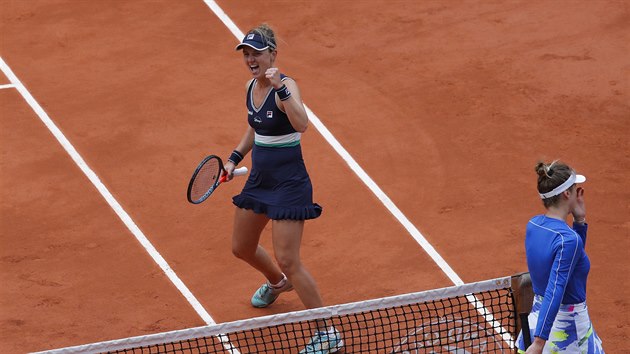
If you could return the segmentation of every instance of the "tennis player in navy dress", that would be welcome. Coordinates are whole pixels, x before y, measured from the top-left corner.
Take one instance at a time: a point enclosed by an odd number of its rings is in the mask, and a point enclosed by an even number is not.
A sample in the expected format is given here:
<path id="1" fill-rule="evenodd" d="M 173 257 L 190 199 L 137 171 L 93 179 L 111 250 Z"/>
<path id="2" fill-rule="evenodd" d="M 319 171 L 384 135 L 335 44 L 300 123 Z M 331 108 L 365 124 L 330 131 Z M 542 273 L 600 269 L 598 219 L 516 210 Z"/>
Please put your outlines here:
<path id="1" fill-rule="evenodd" d="M 300 140 L 308 125 L 308 119 L 296 82 L 282 73 L 274 66 L 277 53 L 275 36 L 270 27 L 264 24 L 249 31 L 236 49 L 242 51 L 245 63 L 253 78 L 246 84 L 246 105 L 248 112 L 248 127 L 240 142 L 224 165 L 230 180 L 236 167 L 251 150 L 252 168 L 242 192 L 232 198 L 236 207 L 233 236 L 233 254 L 259 271 L 267 279 L 251 298 L 253 307 L 266 307 L 272 304 L 281 293 L 295 289 L 306 308 L 323 307 L 323 302 L 315 281 L 300 260 L 300 247 L 305 221 L 319 217 L 323 208 L 312 201 L 313 188 L 303 159 Z M 330 353 L 338 351 L 343 345 L 340 333 L 333 327 L 320 320 L 313 336 L 300 353 Z M 276 263 L 259 243 L 262 231 L 271 219 L 272 225 L 272 240 Z"/>
<path id="2" fill-rule="evenodd" d="M 255 106 L 253 95 L 253 89 L 259 83 L 255 79 L 250 81 L 247 93 L 248 124 L 255 130 L 254 144 L 252 150 L 252 171 L 241 194 L 234 197 L 234 204 L 239 207 L 252 210 L 257 213 L 266 214 L 271 220 L 304 220 L 316 218 L 321 214 L 322 208 L 312 200 L 312 185 L 303 160 L 300 142 L 301 133 L 297 132 L 291 124 L 286 113 L 280 110 L 276 102 L 276 95 L 273 89 L 268 90 L 261 106 Z M 290 78 L 281 74 L 281 83 Z"/>
<path id="3" fill-rule="evenodd" d="M 534 300 L 528 319 L 530 330 L 530 337 L 534 339 L 531 347 L 525 348 L 522 332 L 517 339 L 518 353 L 579 353 L 596 354 L 603 353 L 602 344 L 591 322 L 586 304 L 586 282 L 590 267 L 590 262 L 585 250 L 587 235 L 586 213 L 584 203 L 584 190 L 576 185 L 587 180 L 584 176 L 576 174 L 568 165 L 557 161 L 550 164 L 539 163 L 536 168 L 538 175 L 538 191 L 548 212 L 533 217 L 527 224 L 525 242 L 527 262 L 533 286 Z M 572 214 L 574 220 L 571 228 L 565 221 L 567 214 Z"/>

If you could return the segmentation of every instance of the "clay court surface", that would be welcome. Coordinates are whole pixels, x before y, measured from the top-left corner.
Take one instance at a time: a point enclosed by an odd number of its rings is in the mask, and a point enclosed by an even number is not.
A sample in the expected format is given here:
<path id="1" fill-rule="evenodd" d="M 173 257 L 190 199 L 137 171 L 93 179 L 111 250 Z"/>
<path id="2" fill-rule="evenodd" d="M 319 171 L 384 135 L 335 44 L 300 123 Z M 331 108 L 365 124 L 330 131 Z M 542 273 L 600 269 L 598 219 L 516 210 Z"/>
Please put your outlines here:
<path id="1" fill-rule="evenodd" d="M 544 211 L 535 190 L 535 161 L 562 158 L 589 178 L 585 185 L 589 227 L 587 250 L 592 264 L 588 287 L 590 314 L 607 351 L 615 354 L 629 349 L 630 189 L 630 50 L 630 4 L 626 1 L 218 1 L 219 5 L 243 32 L 263 21 L 273 25 L 280 39 L 277 67 L 297 80 L 305 103 L 465 283 L 525 272 L 524 230 L 528 217 Z M 250 75 L 235 47 L 237 40 L 203 1 L 99 1 L 1 0 L 0 56 L 215 321 L 222 322 L 303 309 L 295 293 L 289 293 L 268 309 L 252 309 L 248 299 L 264 279 L 231 254 L 232 196 L 242 188 L 243 178 L 223 186 L 205 203 L 195 207 L 186 201 L 185 190 L 194 166 L 208 153 L 227 157 L 239 140 L 246 125 L 245 84 Z M 0 286 L 0 352 L 9 353 L 35 351 L 205 325 L 201 318 L 159 268 L 14 86 L 0 88 L 1 193 Z M 321 218 L 308 222 L 301 256 L 317 280 L 326 304 L 338 304 L 454 285 L 445 274 L 312 125 L 302 139 L 305 158 L 315 189 L 315 200 L 325 208 Z M 2 73 L 0 85 L 12 84 Z M 262 243 L 271 245 L 268 229 Z"/>

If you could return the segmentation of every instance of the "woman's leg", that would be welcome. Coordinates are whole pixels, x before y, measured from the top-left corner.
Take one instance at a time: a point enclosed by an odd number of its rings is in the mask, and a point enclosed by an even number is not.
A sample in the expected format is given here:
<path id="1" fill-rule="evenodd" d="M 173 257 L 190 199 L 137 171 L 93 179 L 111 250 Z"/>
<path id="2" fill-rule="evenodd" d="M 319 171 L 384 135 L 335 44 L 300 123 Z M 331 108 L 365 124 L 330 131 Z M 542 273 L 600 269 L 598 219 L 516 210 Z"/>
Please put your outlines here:
<path id="1" fill-rule="evenodd" d="M 300 260 L 300 247 L 304 225 L 304 221 L 284 220 L 273 220 L 273 244 L 275 256 L 281 271 L 285 274 L 293 286 L 305 307 L 310 308 L 322 307 L 323 303 L 315 281 L 302 264 Z"/>
<path id="2" fill-rule="evenodd" d="M 302 302 L 306 308 L 316 308 L 324 306 L 317 286 L 313 278 L 300 261 L 300 247 L 304 225 L 304 221 L 278 220 L 273 220 L 273 241 L 275 256 L 281 269 L 292 283 Z M 344 345 L 340 332 L 333 327 L 331 322 L 325 319 L 316 319 L 314 324 L 316 328 L 316 332 L 304 349 L 299 353 L 330 353 L 335 352 Z"/>
<path id="3" fill-rule="evenodd" d="M 243 260 L 262 273 L 268 279 L 271 284 L 276 284 L 282 280 L 283 276 L 280 269 L 262 246 L 259 245 L 261 233 L 269 220 L 264 214 L 257 214 L 250 210 L 236 208 L 233 231 L 232 242 L 232 252 L 238 258 Z"/>

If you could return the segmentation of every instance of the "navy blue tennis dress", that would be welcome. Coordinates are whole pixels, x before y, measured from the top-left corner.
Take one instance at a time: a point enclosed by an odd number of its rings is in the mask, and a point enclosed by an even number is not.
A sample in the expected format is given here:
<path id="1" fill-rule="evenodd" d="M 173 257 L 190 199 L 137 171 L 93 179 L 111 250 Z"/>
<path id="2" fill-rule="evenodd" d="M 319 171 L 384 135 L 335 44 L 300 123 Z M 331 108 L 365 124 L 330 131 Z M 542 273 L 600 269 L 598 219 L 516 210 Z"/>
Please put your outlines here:
<path id="1" fill-rule="evenodd" d="M 287 116 L 276 104 L 274 87 L 271 87 L 260 107 L 256 107 L 253 102 L 253 89 L 256 84 L 255 78 L 248 87 L 246 101 L 249 125 L 256 131 L 252 151 L 252 168 L 248 179 L 241 193 L 233 197 L 233 202 L 237 207 L 251 210 L 260 214 L 265 214 L 272 220 L 305 220 L 320 217 L 323 208 L 312 201 L 312 185 L 303 160 L 300 142 L 301 134 L 293 129 Z M 286 80 L 286 75 L 281 75 L 282 80 Z"/>

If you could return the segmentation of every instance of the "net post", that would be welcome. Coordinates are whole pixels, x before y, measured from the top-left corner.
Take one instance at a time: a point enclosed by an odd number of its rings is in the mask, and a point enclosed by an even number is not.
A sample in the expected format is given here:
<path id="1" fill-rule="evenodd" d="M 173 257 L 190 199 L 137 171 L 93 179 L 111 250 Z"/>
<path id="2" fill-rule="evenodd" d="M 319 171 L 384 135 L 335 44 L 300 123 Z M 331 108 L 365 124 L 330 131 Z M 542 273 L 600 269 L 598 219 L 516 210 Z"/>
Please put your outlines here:
<path id="1" fill-rule="evenodd" d="M 514 298 L 514 308 L 517 336 L 524 327 L 523 336 L 527 347 L 532 342 L 529 333 L 529 326 L 527 322 L 527 317 L 531 310 L 534 296 L 532 284 L 529 272 L 522 272 L 513 275 L 511 278 L 511 285 Z M 514 353 L 519 352 L 515 345 Z"/>

